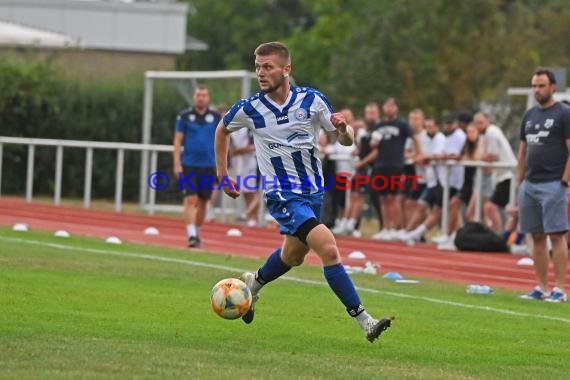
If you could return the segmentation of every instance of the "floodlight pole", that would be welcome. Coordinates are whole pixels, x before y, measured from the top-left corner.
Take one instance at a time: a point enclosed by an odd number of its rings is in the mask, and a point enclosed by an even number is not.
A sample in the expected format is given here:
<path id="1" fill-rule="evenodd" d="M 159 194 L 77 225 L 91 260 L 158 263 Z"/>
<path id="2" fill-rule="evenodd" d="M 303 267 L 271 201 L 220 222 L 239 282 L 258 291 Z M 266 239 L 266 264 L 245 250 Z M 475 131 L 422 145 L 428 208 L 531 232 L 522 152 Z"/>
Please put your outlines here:
<path id="1" fill-rule="evenodd" d="M 148 73 L 145 73 L 144 105 L 143 110 L 142 141 L 143 144 L 150 144 L 151 142 L 152 106 L 153 104 L 153 78 L 149 77 Z M 148 197 L 148 192 L 147 179 L 149 175 L 149 152 L 145 150 L 141 154 L 140 177 L 139 203 L 141 208 L 146 204 Z"/>

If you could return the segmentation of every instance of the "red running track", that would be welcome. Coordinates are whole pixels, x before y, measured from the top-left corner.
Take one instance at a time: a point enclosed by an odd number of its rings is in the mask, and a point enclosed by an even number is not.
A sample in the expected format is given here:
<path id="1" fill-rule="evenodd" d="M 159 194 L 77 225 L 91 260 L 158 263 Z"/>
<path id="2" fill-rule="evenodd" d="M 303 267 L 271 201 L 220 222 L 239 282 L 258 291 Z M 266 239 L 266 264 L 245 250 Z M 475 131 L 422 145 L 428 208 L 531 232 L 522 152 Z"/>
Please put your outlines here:
<path id="1" fill-rule="evenodd" d="M 531 289 L 534 285 L 533 267 L 516 266 L 520 256 L 506 254 L 465 253 L 461 252 L 439 251 L 432 245 L 420 244 L 410 247 L 401 243 L 393 243 L 347 237 L 336 237 L 345 264 L 363 266 L 364 261 L 347 259 L 348 254 L 353 251 L 361 251 L 366 254 L 367 259 L 380 265 L 380 272 L 396 271 L 406 277 L 410 276 L 463 283 L 477 283 L 523 291 Z M 182 218 L 146 215 L 48 205 L 40 203 L 26 203 L 22 199 L 0 198 L 0 225 L 12 225 L 16 223 L 27 223 L 30 229 L 53 231 L 62 229 L 72 234 L 104 238 L 115 235 L 124 241 L 182 248 L 186 246 L 186 233 Z M 208 223 L 202 229 L 203 250 L 214 252 L 252 257 L 263 258 L 281 244 L 281 237 L 275 228 L 265 229 L 215 223 Z M 232 227 L 239 228 L 244 234 L 240 237 L 228 237 L 225 232 Z M 160 232 L 160 236 L 148 236 L 143 233 L 144 229 L 150 226 L 156 227 Z M 307 256 L 307 263 L 318 265 L 320 260 L 313 252 Z M 192 252 L 189 248 L 188 253 L 190 258 Z"/>

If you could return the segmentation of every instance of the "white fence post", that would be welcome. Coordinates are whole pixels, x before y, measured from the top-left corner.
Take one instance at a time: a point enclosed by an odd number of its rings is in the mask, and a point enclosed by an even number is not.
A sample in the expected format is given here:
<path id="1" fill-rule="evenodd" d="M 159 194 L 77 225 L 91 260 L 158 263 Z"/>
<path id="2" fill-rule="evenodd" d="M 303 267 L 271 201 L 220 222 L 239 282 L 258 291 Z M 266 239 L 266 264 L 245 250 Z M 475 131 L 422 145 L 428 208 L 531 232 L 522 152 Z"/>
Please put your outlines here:
<path id="1" fill-rule="evenodd" d="M 55 179 L 54 200 L 54 204 L 58 206 L 61 204 L 62 177 L 63 150 L 63 146 L 58 145 L 56 149 L 56 162 Z"/>
<path id="2" fill-rule="evenodd" d="M 155 213 L 156 193 L 157 189 L 150 188 L 150 184 L 145 184 L 145 187 L 148 187 L 149 195 L 149 205 L 148 214 L 150 215 L 154 215 Z M 153 150 L 151 154 L 150 172 L 149 175 L 156 172 L 157 170 L 157 159 L 158 161 L 157 154 L 158 156 L 158 152 Z"/>
<path id="3" fill-rule="evenodd" d="M 124 149 L 118 149 L 117 154 L 116 175 L 115 198 L 115 211 L 120 212 L 122 205 L 122 194 L 123 182 L 124 160 Z"/>
<path id="4" fill-rule="evenodd" d="M 0 195 L 1 197 L 2 179 L 2 172 L 3 154 L 3 145 L 4 144 L 0 143 Z"/>
<path id="5" fill-rule="evenodd" d="M 86 150 L 85 171 L 84 184 L 84 208 L 87 209 L 91 207 L 91 201 L 92 179 L 93 153 L 93 147 L 87 147 Z"/>
<path id="6" fill-rule="evenodd" d="M 32 201 L 33 187 L 34 164 L 35 152 L 35 147 L 32 143 L 28 147 L 28 157 L 27 166 L 26 189 L 26 202 L 30 203 Z"/>

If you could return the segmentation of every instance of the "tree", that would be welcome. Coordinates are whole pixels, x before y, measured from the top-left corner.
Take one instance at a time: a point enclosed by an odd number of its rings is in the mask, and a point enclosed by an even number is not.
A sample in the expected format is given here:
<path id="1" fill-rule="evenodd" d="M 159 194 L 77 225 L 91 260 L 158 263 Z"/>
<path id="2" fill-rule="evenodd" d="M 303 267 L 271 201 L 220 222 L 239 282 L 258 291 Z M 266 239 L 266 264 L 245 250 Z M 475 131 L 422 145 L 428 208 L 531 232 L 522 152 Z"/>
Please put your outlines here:
<path id="1" fill-rule="evenodd" d="M 205 52 L 188 52 L 181 57 L 178 65 L 180 69 L 203 70 L 234 69 L 249 69 L 253 67 L 253 51 L 262 42 L 285 39 L 293 28 L 298 26 L 305 28 L 311 25 L 311 20 L 301 4 L 300 0 L 258 0 L 230 1 L 193 0 L 188 1 L 196 11 L 188 20 L 188 34 L 205 41 L 209 44 L 209 50 Z"/>

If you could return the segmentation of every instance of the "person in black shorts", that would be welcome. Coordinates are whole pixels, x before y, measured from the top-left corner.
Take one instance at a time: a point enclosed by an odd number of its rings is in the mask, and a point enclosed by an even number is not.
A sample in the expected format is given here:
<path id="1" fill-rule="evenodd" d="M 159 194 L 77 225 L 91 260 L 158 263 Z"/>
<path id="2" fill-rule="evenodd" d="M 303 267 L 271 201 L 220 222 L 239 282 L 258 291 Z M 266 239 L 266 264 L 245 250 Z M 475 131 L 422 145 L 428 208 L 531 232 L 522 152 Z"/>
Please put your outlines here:
<path id="1" fill-rule="evenodd" d="M 504 209 L 509 201 L 510 190 L 510 186 L 513 176 L 512 169 L 506 168 L 485 170 L 483 174 L 483 184 L 482 193 L 484 199 L 483 206 L 484 219 L 496 233 L 501 233 L 503 229 L 500 209 Z M 474 123 L 483 137 L 481 157 L 482 161 L 508 163 L 516 165 L 516 158 L 510 145 L 501 128 L 491 123 L 490 117 L 485 113 L 480 111 L 475 114 Z"/>
<path id="2" fill-rule="evenodd" d="M 406 178 L 405 188 L 403 192 L 403 214 L 402 212 L 403 220 L 402 225 L 407 226 L 412 217 L 420 207 L 418 201 L 423 191 L 426 187 L 426 183 L 424 169 L 423 165 L 416 164 L 414 160 L 417 156 L 413 144 L 413 139 L 408 138 L 405 147 L 405 155 L 404 174 Z M 421 109 L 413 109 L 408 116 L 408 122 L 421 144 L 422 138 L 425 134 L 424 123 L 425 115 Z M 410 176 L 417 176 L 415 179 Z"/>
<path id="3" fill-rule="evenodd" d="M 446 212 L 449 210 L 442 210 L 443 200 L 443 185 L 448 178 L 449 182 L 449 199 L 452 199 L 459 191 L 463 184 L 463 167 L 451 166 L 448 177 L 439 165 L 435 165 L 435 169 L 430 168 L 430 173 L 427 177 L 428 187 L 420 197 L 420 201 L 431 208 L 431 212 L 425 220 L 416 228 L 401 235 L 399 240 L 410 241 L 417 241 L 421 239 L 426 232 L 436 225 L 441 216 L 442 212 Z M 452 159 L 457 160 L 460 156 L 466 139 L 465 134 L 461 129 L 457 127 L 457 122 L 452 118 L 446 118 L 444 124 L 447 136 L 441 140 L 443 135 L 437 132 L 437 126 L 433 119 L 426 119 L 426 131 L 433 136 L 434 146 L 428 150 L 429 155 L 424 155 L 424 160 Z M 453 233 L 457 227 L 453 225 L 454 221 L 450 220 L 450 229 Z"/>
<path id="4" fill-rule="evenodd" d="M 465 166 L 463 187 L 451 199 L 449 205 L 449 219 L 457 218 L 449 223 L 460 228 L 463 223 L 460 210 L 463 203 L 467 208 L 465 214 L 467 221 L 474 221 L 475 198 L 473 195 L 474 180 L 476 168 L 472 166 Z M 471 123 L 465 128 L 467 137 L 460 159 L 468 161 L 473 161 L 480 160 L 481 154 L 481 150 L 480 137 L 475 124 Z M 432 238 L 432 242 L 439 244 L 453 243 L 455 235 L 452 233 L 451 235 Z"/>
<path id="5" fill-rule="evenodd" d="M 184 177 L 181 184 L 183 188 L 186 227 L 189 247 L 199 247 L 201 243 L 199 232 L 205 218 L 207 206 L 217 179 L 214 149 L 214 143 L 216 127 L 221 119 L 219 112 L 209 109 L 210 99 L 208 88 L 200 84 L 195 90 L 193 97 L 194 106 L 178 114 L 176 126 L 173 157 L 175 174 L 184 173 Z M 184 151 L 180 152 L 183 145 Z"/>
<path id="6" fill-rule="evenodd" d="M 398 118 L 398 105 L 395 98 L 388 98 L 383 105 L 384 118 L 377 126 L 371 137 L 371 146 L 376 152 L 371 181 L 371 187 L 376 190 L 380 199 L 384 228 L 372 237 L 376 239 L 385 240 L 396 240 L 400 234 L 404 232 L 402 224 L 402 214 L 400 193 L 403 189 L 397 185 L 397 179 L 404 179 L 404 149 L 407 138 L 412 138 L 416 154 L 421 154 L 421 149 L 417 138 L 414 134 L 408 123 Z"/>

